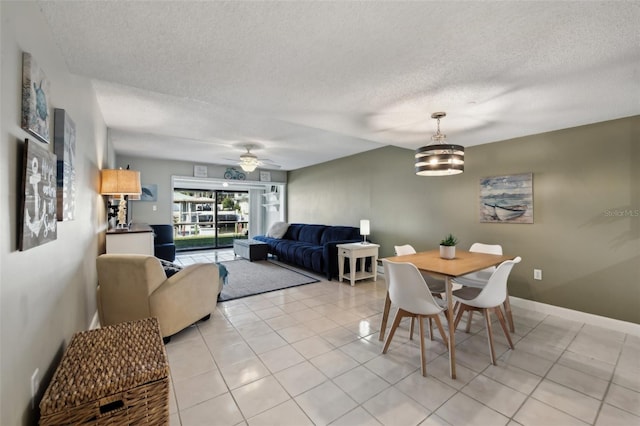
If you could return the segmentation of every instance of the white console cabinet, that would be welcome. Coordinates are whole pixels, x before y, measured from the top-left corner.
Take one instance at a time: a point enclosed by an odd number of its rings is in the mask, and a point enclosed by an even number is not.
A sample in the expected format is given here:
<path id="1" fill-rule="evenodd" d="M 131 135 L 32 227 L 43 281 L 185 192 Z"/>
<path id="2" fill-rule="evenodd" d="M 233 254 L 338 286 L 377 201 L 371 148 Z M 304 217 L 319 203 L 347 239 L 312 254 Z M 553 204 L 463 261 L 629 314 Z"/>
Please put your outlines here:
<path id="1" fill-rule="evenodd" d="M 111 254 L 139 254 L 154 255 L 154 233 L 152 228 L 148 225 L 136 224 L 132 224 L 129 229 L 115 229 L 107 231 L 106 238 L 106 253 Z"/>

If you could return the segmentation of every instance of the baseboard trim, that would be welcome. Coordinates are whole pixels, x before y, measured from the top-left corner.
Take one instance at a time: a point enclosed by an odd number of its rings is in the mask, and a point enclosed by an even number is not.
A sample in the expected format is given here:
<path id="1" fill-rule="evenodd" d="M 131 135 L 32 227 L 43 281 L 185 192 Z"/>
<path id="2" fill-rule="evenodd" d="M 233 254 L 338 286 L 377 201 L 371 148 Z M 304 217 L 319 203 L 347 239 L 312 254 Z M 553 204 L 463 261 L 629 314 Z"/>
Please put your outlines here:
<path id="1" fill-rule="evenodd" d="M 93 316 L 92 320 L 89 326 L 89 330 L 91 330 L 99 328 L 100 326 L 98 314 L 98 312 L 96 311 Z"/>
<path id="2" fill-rule="evenodd" d="M 514 306 L 538 312 L 557 316 L 566 319 L 578 321 L 588 324 L 613 330 L 640 337 L 640 324 L 633 323 L 610 318 L 588 313 L 578 311 L 521 298 L 510 296 L 510 304 Z"/>

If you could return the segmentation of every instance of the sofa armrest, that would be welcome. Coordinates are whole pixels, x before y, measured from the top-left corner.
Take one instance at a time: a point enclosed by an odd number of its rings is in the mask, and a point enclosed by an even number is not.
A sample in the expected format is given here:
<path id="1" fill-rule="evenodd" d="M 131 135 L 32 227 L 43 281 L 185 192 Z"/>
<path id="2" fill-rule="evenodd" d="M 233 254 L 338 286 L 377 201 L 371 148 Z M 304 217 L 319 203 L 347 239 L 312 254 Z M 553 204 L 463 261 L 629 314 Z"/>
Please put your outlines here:
<path id="1" fill-rule="evenodd" d="M 214 311 L 221 288 L 219 277 L 218 267 L 211 263 L 206 264 L 202 263 L 188 266 L 165 281 L 150 296 L 150 303 L 151 315 L 158 318 L 163 337 L 172 335 L 190 325 Z"/>
<path id="2" fill-rule="evenodd" d="M 332 241 L 328 242 L 323 245 L 323 256 L 325 263 L 326 267 L 326 271 L 325 271 L 327 279 L 329 280 L 333 277 L 338 275 L 338 260 L 337 251 L 338 253 L 337 245 L 339 244 L 356 243 L 362 241 L 359 239 L 353 239 L 349 240 Z"/>

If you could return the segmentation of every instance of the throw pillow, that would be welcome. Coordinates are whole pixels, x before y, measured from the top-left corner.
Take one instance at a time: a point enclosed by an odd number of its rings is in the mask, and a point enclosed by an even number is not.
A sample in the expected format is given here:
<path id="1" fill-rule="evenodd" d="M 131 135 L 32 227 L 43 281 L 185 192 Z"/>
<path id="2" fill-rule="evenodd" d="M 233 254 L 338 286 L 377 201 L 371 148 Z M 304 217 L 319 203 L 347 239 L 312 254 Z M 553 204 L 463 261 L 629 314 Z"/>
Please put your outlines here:
<path id="1" fill-rule="evenodd" d="M 220 263 L 215 263 L 218 267 L 219 271 L 219 277 L 223 284 L 224 285 L 226 285 L 228 281 L 228 277 L 229 273 L 227 269 L 224 265 Z"/>
<path id="2" fill-rule="evenodd" d="M 161 259 L 159 259 L 164 269 L 167 278 L 169 278 L 175 274 L 182 270 L 182 267 L 174 263 Z"/>
<path id="3" fill-rule="evenodd" d="M 283 237 L 287 230 L 289 226 L 289 224 L 285 222 L 276 222 L 271 225 L 266 235 L 268 237 L 279 239 Z"/>

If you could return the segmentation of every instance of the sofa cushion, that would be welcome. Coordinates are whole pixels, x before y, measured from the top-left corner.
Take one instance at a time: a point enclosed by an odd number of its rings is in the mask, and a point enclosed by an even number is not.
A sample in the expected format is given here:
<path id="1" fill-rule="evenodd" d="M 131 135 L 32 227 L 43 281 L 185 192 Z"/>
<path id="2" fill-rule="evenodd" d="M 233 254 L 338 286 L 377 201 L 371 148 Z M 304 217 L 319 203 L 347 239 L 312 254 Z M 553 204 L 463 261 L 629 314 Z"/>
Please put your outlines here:
<path id="1" fill-rule="evenodd" d="M 285 234 L 289 226 L 289 224 L 285 222 L 276 222 L 271 225 L 266 235 L 268 237 L 279 239 L 281 239 Z"/>
<path id="2" fill-rule="evenodd" d="M 308 243 L 316 246 L 321 244 L 322 236 L 327 226 L 323 225 L 306 225 L 301 228 L 298 238 L 298 241 Z"/>
<path id="3" fill-rule="evenodd" d="M 301 224 L 289 224 L 289 226 L 284 236 L 283 235 L 283 239 L 291 240 L 295 240 L 297 241 L 299 236 L 300 230 L 307 225 Z"/>
<path id="4" fill-rule="evenodd" d="M 348 226 L 328 226 L 324 233 L 322 237 L 321 244 L 324 244 L 333 241 L 358 240 L 360 237 L 359 228 Z"/>

